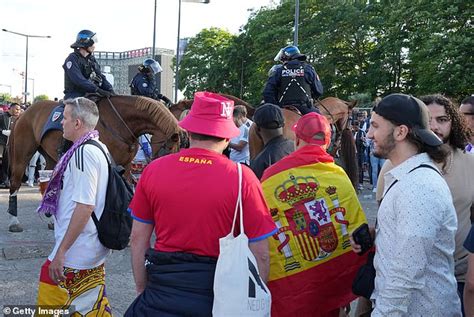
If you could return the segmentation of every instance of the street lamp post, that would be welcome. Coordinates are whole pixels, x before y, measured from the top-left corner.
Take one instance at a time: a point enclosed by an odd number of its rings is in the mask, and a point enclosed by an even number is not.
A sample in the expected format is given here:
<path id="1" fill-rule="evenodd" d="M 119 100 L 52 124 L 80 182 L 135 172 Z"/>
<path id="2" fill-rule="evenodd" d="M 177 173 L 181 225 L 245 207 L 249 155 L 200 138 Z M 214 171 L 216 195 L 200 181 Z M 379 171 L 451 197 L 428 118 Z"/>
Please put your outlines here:
<path id="1" fill-rule="evenodd" d="M 27 101 L 28 89 L 27 91 L 28 81 L 28 56 L 29 38 L 51 38 L 51 36 L 47 35 L 48 36 L 35 35 L 25 34 L 4 29 L 1 30 L 8 33 L 10 33 L 15 34 L 26 38 L 26 62 L 25 67 L 24 86 L 24 103 L 28 102 Z"/>
<path id="2" fill-rule="evenodd" d="M 299 0 L 295 0 L 295 17 L 294 34 L 294 39 L 293 44 L 296 46 L 298 46 L 298 34 L 299 28 L 298 30 L 299 24 Z"/>
<path id="3" fill-rule="evenodd" d="M 156 34 L 156 24 L 157 6 L 157 0 L 154 0 L 154 19 L 153 36 L 153 41 L 152 54 L 152 58 L 155 59 L 155 50 L 156 44 L 155 46 Z"/>
<path id="4" fill-rule="evenodd" d="M 32 77 L 29 78 L 27 79 L 32 81 L 32 96 L 31 100 L 33 104 L 35 97 L 35 82 L 34 78 L 30 78 Z"/>
<path id="5" fill-rule="evenodd" d="M 180 39 L 180 30 L 181 8 L 181 3 L 184 2 L 190 2 L 197 3 L 206 4 L 210 3 L 210 0 L 178 0 L 179 4 L 178 11 L 178 26 L 176 55 L 175 76 L 175 84 L 174 101 L 177 102 L 178 89 L 179 75 L 179 59 Z"/>

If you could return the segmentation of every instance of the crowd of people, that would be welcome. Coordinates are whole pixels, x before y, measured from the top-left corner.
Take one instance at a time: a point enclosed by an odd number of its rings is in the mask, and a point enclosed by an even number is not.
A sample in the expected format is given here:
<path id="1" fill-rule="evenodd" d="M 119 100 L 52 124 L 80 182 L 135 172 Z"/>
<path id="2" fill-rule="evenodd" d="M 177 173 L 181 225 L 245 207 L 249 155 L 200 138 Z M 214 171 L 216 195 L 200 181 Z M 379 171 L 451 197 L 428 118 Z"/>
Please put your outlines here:
<path id="1" fill-rule="evenodd" d="M 11 129 L 14 123 L 25 110 L 26 107 L 14 102 L 7 106 L 7 110 L 0 113 L 0 129 L 1 133 L 0 138 L 0 160 L 1 164 L 0 173 L 0 188 L 9 188 L 9 180 L 10 176 L 9 165 L 9 155 L 8 150 L 9 138 L 11 133 Z M 25 178 L 27 186 L 33 187 L 37 177 L 37 163 L 40 163 L 39 169 L 45 169 L 45 158 L 38 152 L 36 152 L 31 159 L 25 172 Z"/>
<path id="2" fill-rule="evenodd" d="M 264 94 L 264 101 L 250 121 L 244 106 L 235 106 L 231 100 L 211 92 L 196 92 L 191 110 L 178 123 L 189 135 L 189 147 L 151 162 L 143 171 L 129 207 L 133 222 L 130 245 L 136 296 L 124 316 L 212 316 L 214 294 L 214 275 L 220 254 L 219 240 L 232 230 L 234 213 L 239 200 L 249 248 L 256 261 L 256 272 L 272 293 L 271 316 L 341 316 L 356 297 L 352 291 L 352 281 L 368 258 L 364 247 L 351 233 L 368 222 L 355 189 L 344 171 L 326 151 L 331 143 L 332 129 L 327 119 L 319 113 L 313 102 L 324 92 L 319 77 L 295 46 L 282 48 L 276 58 L 282 63 L 271 70 Z M 373 266 L 376 272 L 369 298 L 359 298 L 356 316 L 474 316 L 474 231 L 471 224 L 474 207 L 474 168 L 473 143 L 474 97 L 467 97 L 458 109 L 450 99 L 440 95 L 416 97 L 403 94 L 390 94 L 377 101 L 370 115 L 361 111 L 352 122 L 360 172 L 359 185 L 364 183 L 364 171 L 371 161 L 371 179 L 379 206 L 375 228 L 369 228 L 371 240 L 375 242 Z M 38 211 L 53 216 L 55 245 L 41 269 L 37 304 L 74 308 L 83 316 L 111 316 L 113 311 L 106 294 L 105 263 L 110 251 L 101 244 L 92 216 L 100 217 L 104 209 L 109 169 L 107 161 L 101 150 L 87 141 L 94 140 L 108 153 L 95 128 L 99 118 L 98 105 L 83 96 L 89 90 L 107 95 L 113 94 L 99 74 L 88 74 L 87 90 L 76 87 L 63 102 L 63 138 L 71 142 L 58 161 Z M 96 41 L 95 32 L 81 31 L 63 68 L 72 81 L 81 71 L 76 60 L 89 60 Z M 303 115 L 292 128 L 295 142 L 282 137 L 285 120 L 281 109 L 291 105 Z M 147 61 L 131 89 L 148 88 L 149 75 L 160 71 L 152 61 Z M 255 129 L 265 148 L 251 161 L 249 155 L 249 129 Z M 8 137 L 8 127 L 2 127 L 2 134 Z M 246 280 L 255 283 L 251 276 L 241 275 Z M 222 154 L 229 147 L 229 158 Z"/>
<path id="3" fill-rule="evenodd" d="M 326 118 L 314 112 L 303 115 L 294 127 L 295 142 L 284 139 L 281 130 L 285 123 L 280 107 L 270 104 L 259 106 L 250 123 L 232 101 L 213 93 L 196 93 L 192 109 L 179 125 L 189 133 L 190 147 L 151 162 L 145 169 L 138 183 L 130 208 L 133 219 L 131 242 L 132 264 L 137 296 L 126 312 L 125 316 L 184 315 L 208 316 L 212 314 L 214 272 L 219 254 L 219 239 L 226 234 L 231 226 L 238 188 L 236 163 L 221 154 L 231 144 L 239 145 L 250 124 L 255 125 L 265 144 L 264 150 L 247 166 L 248 160 L 237 159 L 243 165 L 242 196 L 245 226 L 250 248 L 257 261 L 259 274 L 272 292 L 272 316 L 338 316 L 355 297 L 351 285 L 359 267 L 365 263 L 367 257 L 356 255 L 361 248 L 352 238 L 352 231 L 367 221 L 354 189 L 346 174 L 325 151 L 331 141 L 331 128 Z M 386 316 L 401 315 L 459 316 L 472 314 L 474 288 L 471 216 L 473 202 L 474 158 L 465 148 L 472 143 L 470 130 L 463 115 L 448 98 L 439 95 L 425 96 L 420 99 L 402 94 L 393 94 L 385 97 L 373 108 L 366 137 L 373 143 L 373 155 L 386 160 L 376 185 L 383 187 L 376 227 L 370 230 L 376 246 L 374 261 L 375 287 L 369 300 L 359 299 L 358 315 Z M 108 252 L 94 234 L 95 227 L 90 218 L 92 211 L 100 216 L 105 195 L 106 163 L 97 148 L 86 143 L 89 139 L 99 140 L 94 129 L 98 114 L 97 106 L 85 97 L 67 100 L 63 121 L 64 135 L 74 143 L 60 160 L 54 174 L 62 183 L 53 179 L 40 208 L 54 214 L 56 246 L 41 270 L 38 304 L 47 305 L 82 304 L 80 313 L 112 313 L 106 294 L 104 265 Z M 83 285 L 87 287 L 78 289 L 72 285 Z"/>

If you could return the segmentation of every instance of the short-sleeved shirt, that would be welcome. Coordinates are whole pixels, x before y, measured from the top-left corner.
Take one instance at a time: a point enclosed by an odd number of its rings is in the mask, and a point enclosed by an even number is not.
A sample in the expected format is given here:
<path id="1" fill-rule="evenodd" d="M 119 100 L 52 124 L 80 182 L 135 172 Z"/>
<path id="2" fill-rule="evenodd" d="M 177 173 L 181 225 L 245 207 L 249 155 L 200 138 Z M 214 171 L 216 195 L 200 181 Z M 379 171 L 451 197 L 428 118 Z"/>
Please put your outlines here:
<path id="1" fill-rule="evenodd" d="M 105 156 L 99 148 L 91 144 L 86 144 L 79 147 L 72 156 L 64 173 L 63 182 L 63 187 L 60 194 L 58 209 L 57 213 L 53 218 L 55 227 L 54 234 L 56 243 L 52 252 L 48 258 L 52 261 L 60 244 L 64 237 L 75 209 L 78 203 L 95 206 L 94 211 L 97 217 L 100 218 L 104 208 L 108 179 L 108 164 Z M 98 266 L 105 262 L 105 259 L 109 252 L 99 241 L 96 227 L 91 217 L 83 230 L 68 251 L 66 252 L 64 266 L 69 268 L 78 269 L 90 269 Z M 105 150 L 107 148 L 95 138 Z"/>
<path id="2" fill-rule="evenodd" d="M 237 144 L 241 141 L 243 141 L 247 142 L 247 143 L 241 151 L 236 150 L 231 148 L 230 151 L 230 159 L 235 162 L 239 162 L 247 164 L 249 164 L 250 157 L 249 146 L 249 131 L 250 129 L 249 124 L 245 123 L 239 127 L 240 132 L 239 136 L 236 137 L 231 139 L 231 143 L 236 144 Z"/>
<path id="3" fill-rule="evenodd" d="M 132 217 L 137 221 L 154 224 L 156 237 L 154 248 L 159 251 L 170 252 L 186 252 L 206 256 L 217 257 L 219 253 L 219 238 L 226 236 L 230 233 L 238 194 L 238 176 L 236 164 L 223 155 L 209 150 L 197 148 L 191 148 L 178 153 L 166 156 L 152 162 L 145 169 L 140 179 L 134 196 L 130 206 Z M 245 232 L 251 243 L 267 238 L 276 232 L 276 228 L 264 199 L 260 183 L 251 170 L 243 165 L 243 177 L 242 192 L 244 227 Z"/>

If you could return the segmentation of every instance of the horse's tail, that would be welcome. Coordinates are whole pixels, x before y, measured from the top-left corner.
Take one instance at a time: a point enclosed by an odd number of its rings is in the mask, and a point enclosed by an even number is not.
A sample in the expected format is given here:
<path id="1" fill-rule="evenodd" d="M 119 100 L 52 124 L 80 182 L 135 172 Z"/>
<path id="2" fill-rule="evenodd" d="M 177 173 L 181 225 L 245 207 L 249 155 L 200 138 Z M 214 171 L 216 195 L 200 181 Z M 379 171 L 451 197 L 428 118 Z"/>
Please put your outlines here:
<path id="1" fill-rule="evenodd" d="M 354 187 L 357 188 L 358 180 L 358 170 L 356 152 L 354 139 L 351 132 L 349 128 L 345 128 L 342 132 L 341 137 L 341 155 L 343 159 L 344 168 L 346 172 Z"/>

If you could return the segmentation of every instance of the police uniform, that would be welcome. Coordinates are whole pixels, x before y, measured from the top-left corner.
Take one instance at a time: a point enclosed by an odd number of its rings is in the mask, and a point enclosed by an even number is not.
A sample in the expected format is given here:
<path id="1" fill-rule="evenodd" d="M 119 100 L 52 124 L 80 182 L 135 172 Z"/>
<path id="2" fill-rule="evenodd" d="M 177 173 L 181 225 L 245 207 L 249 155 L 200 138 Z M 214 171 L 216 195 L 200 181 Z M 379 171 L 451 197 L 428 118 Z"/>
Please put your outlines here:
<path id="1" fill-rule="evenodd" d="M 319 112 L 313 105 L 313 99 L 316 99 L 323 94 L 323 87 L 319 77 L 311 65 L 303 61 L 297 59 L 293 59 L 281 65 L 277 65 L 272 68 L 270 72 L 269 77 L 263 92 L 264 100 L 267 103 L 277 104 L 281 107 L 288 105 L 295 106 L 303 115 L 310 112 Z"/>
<path id="2" fill-rule="evenodd" d="M 65 80 L 64 99 L 67 99 L 85 96 L 86 93 L 92 93 L 96 92 L 98 88 L 108 91 L 113 91 L 113 88 L 102 73 L 99 65 L 93 55 L 91 54 L 85 57 L 80 54 L 78 50 L 76 50 L 70 54 L 65 61 L 63 68 L 65 72 Z"/>
<path id="3" fill-rule="evenodd" d="M 149 78 L 151 77 L 147 75 L 140 72 L 133 78 L 131 84 L 130 83 L 131 90 L 131 94 L 134 95 L 138 95 L 148 97 L 155 99 L 157 98 L 155 90 L 156 88 L 154 78 Z"/>

